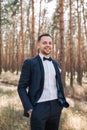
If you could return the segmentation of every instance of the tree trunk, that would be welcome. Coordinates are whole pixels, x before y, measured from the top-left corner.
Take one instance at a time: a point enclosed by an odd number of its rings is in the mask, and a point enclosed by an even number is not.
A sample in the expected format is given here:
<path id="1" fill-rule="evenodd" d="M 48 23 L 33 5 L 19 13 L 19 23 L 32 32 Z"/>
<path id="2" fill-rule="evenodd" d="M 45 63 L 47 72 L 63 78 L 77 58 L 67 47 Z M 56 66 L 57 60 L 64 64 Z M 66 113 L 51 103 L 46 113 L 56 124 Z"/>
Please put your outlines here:
<path id="1" fill-rule="evenodd" d="M 41 6 L 42 0 L 40 0 L 40 4 L 39 13 L 39 20 L 38 33 L 38 37 L 40 33 L 41 28 L 40 30 L 41 20 Z"/>
<path id="2" fill-rule="evenodd" d="M 63 85 L 64 87 L 65 85 L 65 54 L 64 41 L 64 8 L 63 10 L 64 6 L 64 1 L 62 0 L 59 1 L 60 9 L 60 52 L 59 57 L 60 65 L 62 72 L 61 70 L 61 74 Z"/>
<path id="3" fill-rule="evenodd" d="M 72 4 L 71 0 L 70 1 L 70 16 L 69 25 L 70 35 L 70 39 L 69 37 L 70 41 L 69 43 L 70 47 L 70 85 L 72 88 L 73 84 L 73 46 L 72 33 Z"/>
<path id="4" fill-rule="evenodd" d="M 11 61 L 12 59 L 11 68 L 12 72 L 16 71 L 15 70 L 14 65 L 14 46 L 15 48 L 14 44 L 15 32 L 15 25 L 13 23 L 13 25 L 12 38 L 12 56 L 10 57 L 12 57 Z"/>
<path id="5" fill-rule="evenodd" d="M 24 34 L 23 30 L 24 32 L 23 27 L 23 17 L 22 4 L 22 0 L 20 0 L 21 12 L 21 20 L 20 18 L 21 22 L 21 30 L 22 42 L 21 40 L 22 46 L 22 53 L 21 58 L 22 56 L 21 62 L 23 62 L 24 58 L 24 35 L 22 34 Z"/>
<path id="6" fill-rule="evenodd" d="M 27 52 L 25 53 L 27 53 L 27 57 L 29 57 L 30 53 L 30 44 L 31 38 L 31 34 L 30 23 L 31 25 L 30 17 L 30 13 L 31 1 L 29 1 L 27 13 L 27 35 L 26 33 L 27 41 L 27 46 L 26 44 L 27 48 Z"/>
<path id="7" fill-rule="evenodd" d="M 34 37 L 34 25 L 35 21 L 34 12 L 34 0 L 32 0 L 32 26 L 31 39 L 30 47 L 31 51 L 31 57 L 35 56 L 34 55 L 34 46 L 35 42 Z"/>
<path id="8" fill-rule="evenodd" d="M 82 85 L 82 69 L 81 56 L 81 19 L 80 14 L 78 10 L 79 9 L 78 0 L 77 1 L 77 7 L 78 21 L 78 61 L 77 65 L 78 63 L 77 70 L 77 80 L 78 84 Z"/>
<path id="9" fill-rule="evenodd" d="M 1 31 L 2 33 L 1 28 L 1 0 L 0 3 L 0 75 L 2 71 L 2 59 L 1 61 L 2 57 L 1 54 L 3 53 L 1 51 L 3 50 L 1 49 L 2 47 L 2 35 Z"/>
<path id="10" fill-rule="evenodd" d="M 8 39 L 8 35 L 6 36 L 6 40 L 5 53 L 5 71 L 9 70 L 8 69 L 8 62 L 9 52 Z"/>
<path id="11" fill-rule="evenodd" d="M 83 11 L 85 11 L 84 7 L 85 3 L 84 5 L 84 0 L 81 0 L 82 8 L 83 18 L 84 22 L 84 26 L 86 39 L 87 42 L 87 31 L 86 20 L 87 18 L 85 16 L 85 12 Z"/>

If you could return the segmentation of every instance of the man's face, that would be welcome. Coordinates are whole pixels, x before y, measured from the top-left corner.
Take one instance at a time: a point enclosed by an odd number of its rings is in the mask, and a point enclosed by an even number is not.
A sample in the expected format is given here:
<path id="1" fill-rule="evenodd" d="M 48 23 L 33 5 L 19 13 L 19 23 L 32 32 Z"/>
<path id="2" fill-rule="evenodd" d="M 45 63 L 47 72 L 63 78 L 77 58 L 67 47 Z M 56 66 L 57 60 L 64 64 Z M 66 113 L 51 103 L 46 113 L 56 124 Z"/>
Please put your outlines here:
<path id="1" fill-rule="evenodd" d="M 52 38 L 48 36 L 43 36 L 38 44 L 38 48 L 40 52 L 44 55 L 46 55 L 46 56 L 50 54 L 52 50 Z"/>

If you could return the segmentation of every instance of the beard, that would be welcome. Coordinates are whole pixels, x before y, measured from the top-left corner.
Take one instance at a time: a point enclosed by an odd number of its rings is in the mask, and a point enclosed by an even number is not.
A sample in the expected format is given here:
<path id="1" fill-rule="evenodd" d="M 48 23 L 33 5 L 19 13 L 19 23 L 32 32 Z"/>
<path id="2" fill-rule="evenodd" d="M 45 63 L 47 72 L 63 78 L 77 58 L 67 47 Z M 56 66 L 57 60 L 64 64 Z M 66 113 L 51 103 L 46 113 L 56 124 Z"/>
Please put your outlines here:
<path id="1" fill-rule="evenodd" d="M 51 50 L 47 51 L 46 50 L 42 50 L 41 52 L 42 54 L 47 56 L 51 54 Z"/>

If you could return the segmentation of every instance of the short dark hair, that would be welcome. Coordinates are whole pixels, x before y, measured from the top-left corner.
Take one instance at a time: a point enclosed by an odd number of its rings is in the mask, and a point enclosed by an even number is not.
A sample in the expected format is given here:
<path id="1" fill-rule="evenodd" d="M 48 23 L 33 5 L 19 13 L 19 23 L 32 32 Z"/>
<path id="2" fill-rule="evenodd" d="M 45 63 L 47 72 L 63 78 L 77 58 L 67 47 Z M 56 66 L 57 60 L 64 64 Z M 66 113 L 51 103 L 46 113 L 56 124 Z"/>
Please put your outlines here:
<path id="1" fill-rule="evenodd" d="M 50 34 L 45 33 L 39 36 L 38 37 L 38 43 L 40 41 L 43 36 L 48 36 L 52 38 Z"/>

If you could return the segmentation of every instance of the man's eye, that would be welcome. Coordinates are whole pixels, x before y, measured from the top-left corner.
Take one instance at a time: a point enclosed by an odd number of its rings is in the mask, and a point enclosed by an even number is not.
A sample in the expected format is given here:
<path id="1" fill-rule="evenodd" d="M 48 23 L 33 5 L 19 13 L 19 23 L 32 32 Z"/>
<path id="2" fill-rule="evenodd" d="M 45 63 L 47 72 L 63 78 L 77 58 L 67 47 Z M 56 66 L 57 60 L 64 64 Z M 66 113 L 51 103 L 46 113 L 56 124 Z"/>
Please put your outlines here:
<path id="1" fill-rule="evenodd" d="M 44 45 L 48 43 L 47 42 L 43 42 Z"/>
<path id="2" fill-rule="evenodd" d="M 49 42 L 50 46 L 52 43 L 53 42 Z"/>

